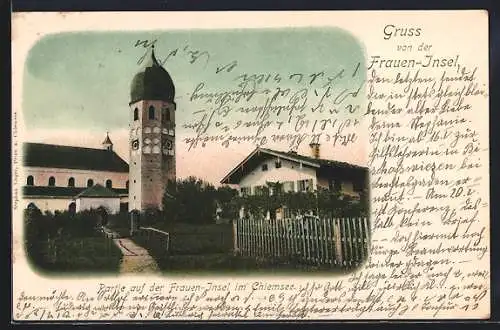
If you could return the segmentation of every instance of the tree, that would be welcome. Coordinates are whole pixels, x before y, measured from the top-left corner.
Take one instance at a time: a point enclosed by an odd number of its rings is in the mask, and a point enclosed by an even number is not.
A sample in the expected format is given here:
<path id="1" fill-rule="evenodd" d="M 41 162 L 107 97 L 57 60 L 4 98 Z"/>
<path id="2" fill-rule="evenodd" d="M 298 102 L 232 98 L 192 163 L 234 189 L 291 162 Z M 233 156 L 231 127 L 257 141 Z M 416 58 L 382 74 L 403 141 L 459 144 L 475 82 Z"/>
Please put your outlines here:
<path id="1" fill-rule="evenodd" d="M 222 186 L 217 188 L 215 195 L 216 202 L 222 211 L 220 215 L 222 219 L 226 219 L 233 220 L 238 218 L 239 210 L 241 206 L 238 190 L 226 186 Z"/>
<path id="2" fill-rule="evenodd" d="M 212 223 L 214 219 L 216 207 L 216 191 L 214 186 L 198 178 L 192 176 L 185 179 L 180 179 L 175 182 L 168 182 L 163 199 L 163 207 L 166 221 L 169 222 L 173 221 L 194 224 L 201 224 Z"/>

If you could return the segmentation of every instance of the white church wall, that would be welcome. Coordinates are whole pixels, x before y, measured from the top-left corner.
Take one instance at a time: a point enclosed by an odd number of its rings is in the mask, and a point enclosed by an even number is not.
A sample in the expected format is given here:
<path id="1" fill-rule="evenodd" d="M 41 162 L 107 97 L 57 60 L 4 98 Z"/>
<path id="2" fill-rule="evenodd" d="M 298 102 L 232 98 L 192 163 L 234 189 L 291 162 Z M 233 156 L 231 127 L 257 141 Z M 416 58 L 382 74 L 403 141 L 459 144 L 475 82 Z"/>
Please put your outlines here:
<path id="1" fill-rule="evenodd" d="M 24 198 L 23 200 L 25 209 L 30 203 L 32 203 L 43 212 L 48 211 L 52 212 L 59 211 L 67 211 L 71 202 L 74 200 L 70 197 L 67 198 Z"/>
<path id="2" fill-rule="evenodd" d="M 120 198 L 87 198 L 83 197 L 76 200 L 76 211 L 79 212 L 85 210 L 96 209 L 100 207 L 106 208 L 110 213 L 110 214 L 114 214 L 119 213 L 120 209 Z"/>
<path id="3" fill-rule="evenodd" d="M 34 186 L 48 186 L 49 179 L 52 175 L 55 179 L 55 186 L 64 187 L 68 187 L 68 181 L 72 176 L 75 180 L 75 187 L 87 187 L 87 183 L 88 179 L 92 179 L 94 184 L 100 184 L 106 187 L 106 180 L 112 180 L 112 188 L 126 188 L 126 182 L 129 178 L 128 172 L 118 172 L 96 171 L 72 169 L 51 168 L 33 167 L 24 167 L 24 184 L 26 184 L 27 177 L 31 175 L 34 177 Z"/>

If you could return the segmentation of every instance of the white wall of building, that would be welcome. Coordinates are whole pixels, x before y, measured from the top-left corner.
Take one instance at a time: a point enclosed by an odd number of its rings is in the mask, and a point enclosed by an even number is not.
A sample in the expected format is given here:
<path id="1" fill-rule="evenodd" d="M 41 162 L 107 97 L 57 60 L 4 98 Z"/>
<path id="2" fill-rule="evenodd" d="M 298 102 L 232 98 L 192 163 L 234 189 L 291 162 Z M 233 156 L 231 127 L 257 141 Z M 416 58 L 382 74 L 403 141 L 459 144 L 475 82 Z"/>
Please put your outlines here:
<path id="1" fill-rule="evenodd" d="M 276 162 L 278 158 L 269 159 L 262 162 L 251 172 L 244 177 L 240 182 L 239 186 L 240 188 L 247 187 L 252 187 L 252 194 L 254 194 L 254 186 L 265 186 L 267 182 L 274 182 L 278 181 L 281 183 L 288 181 L 294 181 L 294 191 L 299 191 L 297 181 L 302 180 L 312 180 L 314 189 L 316 189 L 317 181 L 315 168 L 304 166 L 300 166 L 298 163 L 283 159 L 281 159 L 281 168 L 276 168 Z M 267 163 L 267 171 L 262 171 L 262 165 Z"/>
<path id="2" fill-rule="evenodd" d="M 23 185 L 26 185 L 27 177 L 31 175 L 34 177 L 34 186 L 48 186 L 49 179 L 52 175 L 55 179 L 55 186 L 67 187 L 69 178 L 72 177 L 75 179 L 75 187 L 87 187 L 87 183 L 88 179 L 92 179 L 94 184 L 100 184 L 106 187 L 106 180 L 112 180 L 112 188 L 126 188 L 126 183 L 129 179 L 129 175 L 128 172 L 118 172 L 96 171 L 72 169 L 51 168 L 33 167 L 24 167 L 24 181 Z"/>
<path id="3" fill-rule="evenodd" d="M 76 211 L 79 212 L 85 210 L 96 209 L 102 206 L 107 209 L 110 214 L 114 214 L 119 213 L 120 209 L 120 200 L 118 197 L 114 198 L 89 198 L 81 197 L 76 200 Z"/>
<path id="4" fill-rule="evenodd" d="M 75 202 L 71 197 L 65 198 L 28 198 L 23 198 L 24 208 L 26 208 L 30 203 L 34 203 L 42 212 L 49 211 L 53 213 L 57 210 L 58 211 L 67 211 L 71 202 Z"/>

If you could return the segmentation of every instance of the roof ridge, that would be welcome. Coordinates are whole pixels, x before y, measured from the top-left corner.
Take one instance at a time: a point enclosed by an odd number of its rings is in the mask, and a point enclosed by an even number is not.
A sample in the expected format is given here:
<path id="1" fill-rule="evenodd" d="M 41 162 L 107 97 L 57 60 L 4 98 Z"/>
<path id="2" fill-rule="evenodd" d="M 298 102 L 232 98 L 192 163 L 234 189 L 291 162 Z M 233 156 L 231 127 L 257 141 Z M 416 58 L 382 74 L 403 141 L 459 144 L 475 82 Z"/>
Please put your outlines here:
<path id="1" fill-rule="evenodd" d="M 346 164 L 354 167 L 367 168 L 366 166 L 359 165 L 344 161 L 334 160 L 335 159 L 317 158 L 297 153 L 293 153 L 288 151 L 282 151 L 274 149 L 266 148 L 261 148 L 261 150 L 267 150 L 273 152 L 286 154 L 292 157 L 295 156 L 303 157 L 309 159 L 310 161 L 327 162 L 331 162 L 341 164 Z"/>
<path id="2" fill-rule="evenodd" d="M 94 148 L 43 143 L 23 142 L 23 151 L 24 155 L 23 160 L 24 166 L 52 167 L 57 168 L 65 168 L 95 170 L 117 172 L 127 172 L 129 169 L 129 164 L 114 151 L 107 150 L 102 148 Z"/>
<path id="3" fill-rule="evenodd" d="M 51 143 L 30 142 L 23 142 L 23 144 L 28 144 L 35 145 L 33 144 L 41 145 L 57 147 L 63 147 L 79 149 L 95 150 L 108 152 L 110 151 L 100 148 L 95 148 L 79 146 L 64 145 L 60 145 Z M 114 150 L 113 153 L 115 153 Z"/>

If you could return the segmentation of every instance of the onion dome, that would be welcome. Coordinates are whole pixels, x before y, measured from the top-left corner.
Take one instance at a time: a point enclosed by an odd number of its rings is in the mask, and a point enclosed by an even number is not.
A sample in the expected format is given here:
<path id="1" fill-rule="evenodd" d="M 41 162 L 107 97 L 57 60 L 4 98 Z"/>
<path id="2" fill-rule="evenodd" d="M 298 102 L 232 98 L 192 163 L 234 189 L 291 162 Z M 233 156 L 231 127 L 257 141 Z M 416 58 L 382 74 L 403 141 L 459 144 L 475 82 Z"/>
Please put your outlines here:
<path id="1" fill-rule="evenodd" d="M 159 100 L 173 103 L 175 95 L 175 86 L 169 74 L 156 59 L 154 52 L 154 46 L 152 46 L 144 59 L 141 71 L 136 74 L 132 80 L 130 94 L 130 104 L 134 103 L 141 100 Z"/>

